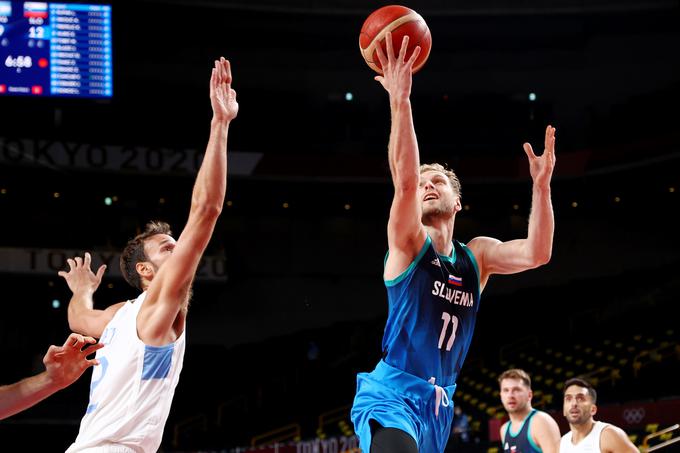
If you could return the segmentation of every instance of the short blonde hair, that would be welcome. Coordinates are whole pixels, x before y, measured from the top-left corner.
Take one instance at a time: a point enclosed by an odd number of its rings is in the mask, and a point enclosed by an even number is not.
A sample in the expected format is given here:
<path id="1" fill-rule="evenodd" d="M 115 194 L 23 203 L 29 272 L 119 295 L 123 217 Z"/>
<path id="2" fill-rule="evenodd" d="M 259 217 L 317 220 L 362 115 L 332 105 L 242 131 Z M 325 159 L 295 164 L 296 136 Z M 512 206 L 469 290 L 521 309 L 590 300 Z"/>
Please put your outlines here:
<path id="1" fill-rule="evenodd" d="M 419 174 L 422 174 L 428 171 L 435 171 L 440 172 L 446 175 L 449 180 L 452 189 L 456 192 L 459 197 L 462 197 L 462 193 L 461 184 L 456 174 L 451 170 L 447 168 L 443 165 L 438 163 L 420 164 Z"/>
<path id="2" fill-rule="evenodd" d="M 510 369 L 503 372 L 498 378 L 499 385 L 505 379 L 516 379 L 520 380 L 531 390 L 531 379 L 527 372 L 521 369 Z"/>

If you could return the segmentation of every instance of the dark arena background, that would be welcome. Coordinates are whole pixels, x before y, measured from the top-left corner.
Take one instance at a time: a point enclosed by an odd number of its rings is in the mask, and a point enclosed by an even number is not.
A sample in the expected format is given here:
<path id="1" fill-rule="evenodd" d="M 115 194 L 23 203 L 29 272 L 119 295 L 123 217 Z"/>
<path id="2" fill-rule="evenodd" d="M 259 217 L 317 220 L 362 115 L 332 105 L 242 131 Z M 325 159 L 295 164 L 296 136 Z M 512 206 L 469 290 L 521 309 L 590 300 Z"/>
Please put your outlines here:
<path id="1" fill-rule="evenodd" d="M 380 357 L 380 343 L 387 312 L 386 292 L 381 279 L 392 190 L 386 156 L 390 124 L 388 98 L 359 53 L 358 37 L 364 18 L 385 3 L 354 0 L 244 0 L 162 1 L 111 2 L 112 97 L 105 99 L 0 94 L 0 345 L 0 383 L 9 384 L 42 371 L 42 357 L 50 344 L 62 344 L 69 332 L 66 313 L 70 292 L 58 274 L 69 256 L 91 251 L 94 265 L 110 263 L 94 301 L 98 309 L 138 295 L 121 277 L 116 260 L 123 247 L 151 219 L 167 220 L 178 235 L 186 220 L 195 170 L 207 143 L 211 113 L 207 87 L 214 58 L 229 58 L 241 111 L 230 127 L 227 201 L 196 280 L 188 319 L 185 363 L 164 433 L 162 452 L 342 452 L 358 447 L 349 415 L 358 371 L 370 371 Z M 643 450 L 679 437 L 678 430 L 644 439 L 680 422 L 680 353 L 678 311 L 680 284 L 680 58 L 680 13 L 676 0 L 526 0 L 424 0 L 407 4 L 425 17 L 434 39 L 429 61 L 413 78 L 412 103 L 422 162 L 446 162 L 462 179 L 464 210 L 458 214 L 454 236 L 465 242 L 480 234 L 506 240 L 525 236 L 531 199 L 531 182 L 522 143 L 528 141 L 541 153 L 546 124 L 557 127 L 557 164 L 551 189 L 556 221 L 553 257 L 548 265 L 522 274 L 492 277 L 484 292 L 476 332 L 453 399 L 471 421 L 469 442 L 451 437 L 450 451 L 499 452 L 498 428 L 505 417 L 495 377 L 509 367 L 523 368 L 533 377 L 533 406 L 552 414 L 564 434 L 568 429 L 561 411 L 562 382 L 583 375 L 597 384 L 599 419 L 621 426 Z M 90 370 L 79 381 L 30 409 L 0 422 L 0 452 L 63 452 L 75 438 L 88 401 Z"/>

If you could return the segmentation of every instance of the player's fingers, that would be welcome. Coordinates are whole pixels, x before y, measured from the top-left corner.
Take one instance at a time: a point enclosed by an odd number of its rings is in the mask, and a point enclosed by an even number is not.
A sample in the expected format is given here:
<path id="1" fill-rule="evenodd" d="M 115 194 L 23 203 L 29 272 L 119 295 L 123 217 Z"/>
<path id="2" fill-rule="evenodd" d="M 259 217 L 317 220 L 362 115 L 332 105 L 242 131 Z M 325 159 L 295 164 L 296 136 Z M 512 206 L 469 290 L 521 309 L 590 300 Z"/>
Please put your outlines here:
<path id="1" fill-rule="evenodd" d="M 86 361 L 87 367 L 99 365 L 100 363 L 98 359 L 89 359 Z"/>
<path id="2" fill-rule="evenodd" d="M 407 48 L 408 47 L 409 37 L 408 35 L 404 35 L 399 52 L 399 57 L 398 57 L 400 62 L 404 62 Z"/>
<path id="3" fill-rule="evenodd" d="M 59 347 L 54 345 L 50 345 L 44 357 L 43 358 L 43 363 L 47 365 L 49 363 L 53 362 L 56 356 L 62 351 L 63 347 Z"/>
<path id="4" fill-rule="evenodd" d="M 390 60 L 394 58 L 393 48 L 392 41 L 392 36 L 390 32 L 387 32 L 385 36 L 386 49 L 387 53 L 388 60 Z"/>
<path id="5" fill-rule="evenodd" d="M 555 148 L 555 137 L 553 137 L 550 145 L 548 148 L 548 155 L 552 165 L 554 165 L 556 161 Z"/>
<path id="6" fill-rule="evenodd" d="M 221 69 L 218 60 L 215 60 L 214 63 L 214 68 L 216 79 L 216 83 L 218 86 L 221 82 Z"/>
<path id="7" fill-rule="evenodd" d="M 229 60 L 227 60 L 223 58 L 223 64 L 225 72 L 225 81 L 228 85 L 232 83 L 232 75 L 231 68 Z"/>
<path id="8" fill-rule="evenodd" d="M 64 342 L 63 347 L 71 346 L 75 344 L 78 340 L 78 337 L 80 337 L 80 335 L 76 333 L 71 333 Z"/>
<path id="9" fill-rule="evenodd" d="M 417 45 L 409 59 L 408 64 L 412 68 L 421 51 L 421 47 Z"/>
<path id="10" fill-rule="evenodd" d="M 74 334 L 75 338 L 71 345 L 74 349 L 81 350 L 85 344 L 85 341 L 83 336 L 79 334 Z"/>
<path id="11" fill-rule="evenodd" d="M 551 138 L 553 135 L 553 131 L 551 126 L 549 124 L 546 129 L 545 136 L 545 148 L 547 149 L 550 143 L 551 139 Z"/>
<path id="12" fill-rule="evenodd" d="M 86 356 L 88 356 L 94 353 L 98 350 L 103 348 L 105 345 L 102 343 L 95 343 L 97 344 L 92 344 L 87 346 L 86 348 L 82 349 L 82 353 Z"/>
<path id="13" fill-rule="evenodd" d="M 102 278 L 107 266 L 104 264 L 102 264 L 99 268 L 96 274 L 96 278 L 101 281 Z"/>
<path id="14" fill-rule="evenodd" d="M 212 70 L 211 87 L 214 93 L 218 91 L 220 86 L 220 74 L 218 69 L 217 68 L 213 68 Z"/>
<path id="15" fill-rule="evenodd" d="M 530 159 L 535 158 L 536 158 L 536 156 L 533 150 L 531 145 L 528 143 L 524 143 L 523 146 L 525 152 Z"/>
<path id="16" fill-rule="evenodd" d="M 383 68 L 387 67 L 388 63 L 388 59 L 386 57 L 380 45 L 377 45 L 375 49 L 376 54 L 380 63 L 382 68 Z"/>

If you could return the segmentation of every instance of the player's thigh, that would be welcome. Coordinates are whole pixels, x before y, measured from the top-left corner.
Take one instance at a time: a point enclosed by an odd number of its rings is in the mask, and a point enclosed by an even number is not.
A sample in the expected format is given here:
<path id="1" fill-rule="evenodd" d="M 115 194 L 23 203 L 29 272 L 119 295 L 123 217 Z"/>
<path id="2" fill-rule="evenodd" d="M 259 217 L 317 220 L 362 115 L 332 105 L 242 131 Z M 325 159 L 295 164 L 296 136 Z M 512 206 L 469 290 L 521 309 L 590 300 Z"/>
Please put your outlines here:
<path id="1" fill-rule="evenodd" d="M 416 441 L 409 434 L 402 430 L 395 428 L 386 428 L 374 421 L 371 421 L 371 427 L 372 435 L 370 453 L 418 453 L 418 449 Z"/>

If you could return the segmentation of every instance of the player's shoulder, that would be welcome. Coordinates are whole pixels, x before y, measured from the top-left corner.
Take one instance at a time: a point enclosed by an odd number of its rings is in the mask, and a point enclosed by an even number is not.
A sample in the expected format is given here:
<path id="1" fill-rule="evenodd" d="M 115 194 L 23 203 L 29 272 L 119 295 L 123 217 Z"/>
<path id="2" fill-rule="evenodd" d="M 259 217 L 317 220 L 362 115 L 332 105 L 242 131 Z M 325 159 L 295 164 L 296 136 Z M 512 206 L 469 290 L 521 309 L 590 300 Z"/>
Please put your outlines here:
<path id="1" fill-rule="evenodd" d="M 531 427 L 536 427 L 536 429 L 543 429 L 556 430 L 559 434 L 559 428 L 554 418 L 549 414 L 543 411 L 539 411 L 537 410 L 533 418 L 534 422 Z"/>
<path id="2" fill-rule="evenodd" d="M 615 425 L 607 423 L 604 423 L 601 433 L 601 439 L 605 440 L 610 439 L 615 440 L 625 438 L 629 438 L 623 429 Z"/>
<path id="3" fill-rule="evenodd" d="M 545 411 L 537 410 L 534 416 L 534 418 L 537 420 L 547 421 L 551 422 L 555 421 L 553 417 Z"/>
<path id="4" fill-rule="evenodd" d="M 483 256 L 485 250 L 498 244 L 502 242 L 495 238 L 487 236 L 477 236 L 472 239 L 464 245 L 469 249 L 477 256 Z"/>
<path id="5" fill-rule="evenodd" d="M 600 435 L 600 443 L 602 451 L 611 451 L 624 453 L 637 453 L 638 449 L 629 438 L 624 430 L 614 425 L 608 424 L 603 429 Z"/>

